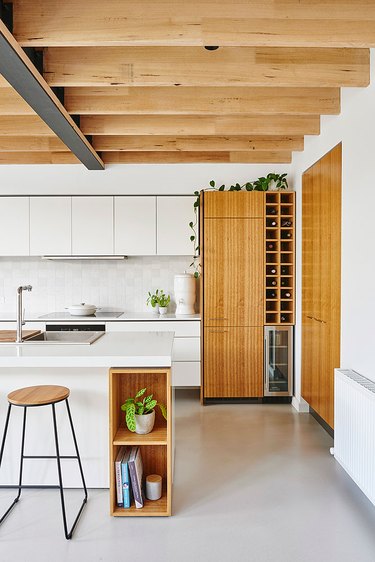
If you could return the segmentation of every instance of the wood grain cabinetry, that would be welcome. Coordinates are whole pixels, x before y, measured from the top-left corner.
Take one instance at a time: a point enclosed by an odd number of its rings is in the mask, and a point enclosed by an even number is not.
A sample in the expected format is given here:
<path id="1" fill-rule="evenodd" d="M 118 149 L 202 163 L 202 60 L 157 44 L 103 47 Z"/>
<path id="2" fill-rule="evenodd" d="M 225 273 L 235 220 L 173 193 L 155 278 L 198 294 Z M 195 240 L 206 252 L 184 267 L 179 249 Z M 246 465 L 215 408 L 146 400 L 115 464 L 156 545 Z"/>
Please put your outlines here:
<path id="1" fill-rule="evenodd" d="M 171 376 L 170 369 L 137 369 L 111 369 L 109 374 L 110 380 L 110 513 L 114 516 L 171 516 L 172 474 L 172 419 Z M 120 447 L 125 445 L 130 446 L 137 445 L 141 447 L 144 477 L 150 474 L 160 474 L 163 479 L 163 490 L 162 497 L 155 501 L 145 500 L 144 508 L 138 509 L 133 505 L 128 509 L 117 507 L 114 463 Z M 125 424 L 124 414 L 121 410 L 121 406 L 128 397 L 134 396 L 137 391 L 146 387 L 159 402 L 166 404 L 168 413 L 168 422 L 162 416 L 158 407 L 155 411 L 155 426 L 151 433 L 144 435 L 129 432 Z"/>
<path id="2" fill-rule="evenodd" d="M 219 398 L 263 397 L 263 327 L 226 327 L 224 328 L 204 328 L 204 398 Z"/>
<path id="3" fill-rule="evenodd" d="M 205 219 L 204 230 L 204 266 L 205 270 L 204 283 L 204 320 L 205 326 L 258 326 L 263 325 L 264 291 L 263 286 L 263 218 L 252 219 L 242 218 Z"/>
<path id="4" fill-rule="evenodd" d="M 302 207 L 303 228 L 302 235 L 302 396 L 322 419 L 333 429 L 334 411 L 334 368 L 340 367 L 340 314 L 341 292 L 341 143 L 332 150 L 303 174 Z"/>
<path id="5" fill-rule="evenodd" d="M 263 336 L 264 312 L 264 194 L 256 192 L 207 192 L 202 195 L 201 228 L 201 242 L 203 281 L 203 317 L 202 342 L 203 360 L 202 393 L 203 399 L 238 398 L 263 397 Z"/>

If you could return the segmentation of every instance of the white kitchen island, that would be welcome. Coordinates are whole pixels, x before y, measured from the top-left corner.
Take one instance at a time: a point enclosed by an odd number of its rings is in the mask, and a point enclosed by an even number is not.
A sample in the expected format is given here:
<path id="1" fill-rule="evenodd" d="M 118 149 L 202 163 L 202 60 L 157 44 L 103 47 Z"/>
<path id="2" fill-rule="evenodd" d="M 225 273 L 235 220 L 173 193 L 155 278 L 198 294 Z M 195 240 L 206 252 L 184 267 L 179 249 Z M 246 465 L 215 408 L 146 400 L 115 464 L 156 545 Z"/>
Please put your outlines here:
<path id="1" fill-rule="evenodd" d="M 44 343 L 0 344 L 0 430 L 2 436 L 8 404 L 7 395 L 10 391 L 27 386 L 46 384 L 67 386 L 71 389 L 70 404 L 87 485 L 92 488 L 109 488 L 109 390 L 108 373 L 110 368 L 171 368 L 174 332 L 119 332 L 107 333 L 91 345 L 48 344 Z M 28 408 L 28 421 L 26 436 L 25 455 L 55 455 L 51 407 Z M 23 408 L 14 407 L 12 413 L 0 478 L 2 484 L 14 483 L 17 478 L 21 436 Z M 52 460 L 25 460 L 24 484 L 55 484 L 57 480 L 56 463 Z M 61 455 L 73 455 L 73 446 L 67 420 L 65 403 L 56 405 Z M 80 487 L 80 482 L 77 462 L 70 459 L 63 461 L 63 479 L 65 487 Z"/>

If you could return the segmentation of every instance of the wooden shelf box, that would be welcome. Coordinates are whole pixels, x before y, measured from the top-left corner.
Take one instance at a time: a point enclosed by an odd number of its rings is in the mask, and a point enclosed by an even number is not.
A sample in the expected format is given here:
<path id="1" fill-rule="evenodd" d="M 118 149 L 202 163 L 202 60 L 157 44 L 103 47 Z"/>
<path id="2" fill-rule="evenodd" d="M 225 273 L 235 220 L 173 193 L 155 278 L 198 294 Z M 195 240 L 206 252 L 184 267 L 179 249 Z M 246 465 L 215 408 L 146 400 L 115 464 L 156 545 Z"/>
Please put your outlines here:
<path id="1" fill-rule="evenodd" d="M 114 516 L 171 516 L 172 475 L 172 419 L 171 376 L 170 369 L 110 369 L 109 378 L 109 392 L 110 422 L 109 427 L 110 437 L 110 513 Z M 163 493 L 161 498 L 156 501 L 145 500 L 144 508 L 138 509 L 133 505 L 129 508 L 121 508 L 117 506 L 114 462 L 120 448 L 125 445 L 132 446 L 136 445 L 141 447 L 144 479 L 148 474 L 160 474 L 163 479 Z M 121 410 L 121 406 L 127 398 L 135 395 L 137 391 L 145 387 L 160 402 L 166 404 L 168 413 L 168 422 L 164 419 L 158 407 L 156 409 L 155 426 L 151 433 L 144 435 L 139 435 L 128 430 L 125 423 L 125 414 Z"/>

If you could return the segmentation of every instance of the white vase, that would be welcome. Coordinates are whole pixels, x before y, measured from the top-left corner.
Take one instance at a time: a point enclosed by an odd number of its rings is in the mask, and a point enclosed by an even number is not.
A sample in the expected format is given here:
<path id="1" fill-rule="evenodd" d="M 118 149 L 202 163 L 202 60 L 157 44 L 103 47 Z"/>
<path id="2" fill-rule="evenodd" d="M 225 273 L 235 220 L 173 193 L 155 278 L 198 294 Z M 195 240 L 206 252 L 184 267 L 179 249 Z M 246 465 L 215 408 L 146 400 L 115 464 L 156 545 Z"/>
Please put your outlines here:
<path id="1" fill-rule="evenodd" d="M 168 309 L 168 308 L 166 305 L 165 307 L 159 306 L 159 314 L 162 315 L 166 314 Z"/>
<path id="2" fill-rule="evenodd" d="M 135 419 L 136 427 L 135 432 L 138 434 L 147 434 L 151 432 L 154 426 L 155 420 L 155 413 L 154 409 L 151 413 L 143 415 L 139 415 L 135 414 Z"/>

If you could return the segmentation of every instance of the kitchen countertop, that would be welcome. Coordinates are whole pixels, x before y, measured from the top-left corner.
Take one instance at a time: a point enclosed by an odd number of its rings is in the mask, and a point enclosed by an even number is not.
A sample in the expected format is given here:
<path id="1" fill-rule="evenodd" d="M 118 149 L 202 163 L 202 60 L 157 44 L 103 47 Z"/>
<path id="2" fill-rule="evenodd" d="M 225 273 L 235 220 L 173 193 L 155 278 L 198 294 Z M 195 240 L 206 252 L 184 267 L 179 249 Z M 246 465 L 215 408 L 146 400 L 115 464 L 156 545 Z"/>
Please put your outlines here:
<path id="1" fill-rule="evenodd" d="M 174 336 L 174 332 L 117 332 L 115 333 L 106 333 L 91 345 L 48 344 L 38 343 L 8 344 L 0 344 L 0 368 L 5 367 L 104 367 L 170 367 Z"/>
<path id="2" fill-rule="evenodd" d="M 58 312 L 55 318 L 40 318 L 48 313 L 43 312 L 37 313 L 26 313 L 25 320 L 27 322 L 35 322 L 52 323 L 50 322 L 85 323 L 117 322 L 136 321 L 146 322 L 155 321 L 200 321 L 200 314 L 188 315 L 181 315 L 177 316 L 172 313 L 164 315 L 155 314 L 150 312 L 125 312 L 120 316 L 116 318 L 105 316 L 105 310 L 100 317 L 90 316 L 72 316 L 66 317 L 66 313 L 62 313 L 60 317 Z M 16 322 L 16 318 L 15 314 L 9 313 L 0 313 L 0 322 Z"/>

